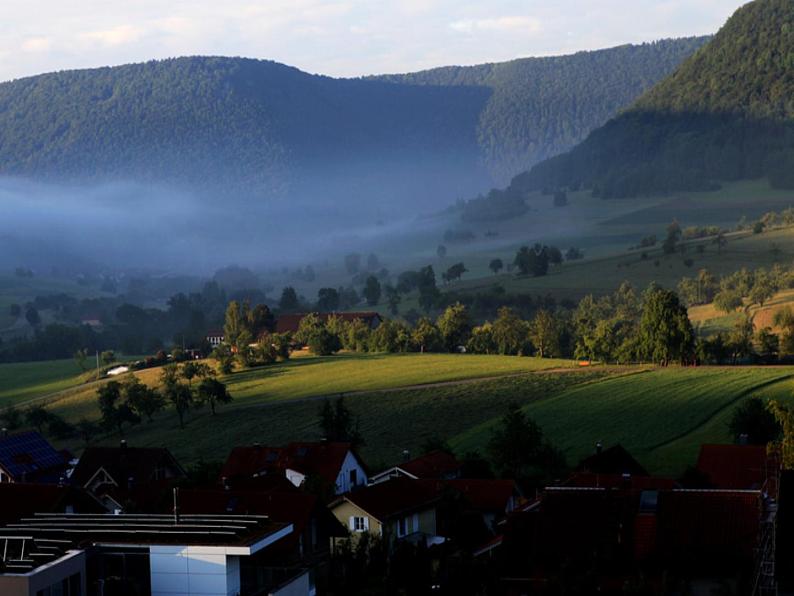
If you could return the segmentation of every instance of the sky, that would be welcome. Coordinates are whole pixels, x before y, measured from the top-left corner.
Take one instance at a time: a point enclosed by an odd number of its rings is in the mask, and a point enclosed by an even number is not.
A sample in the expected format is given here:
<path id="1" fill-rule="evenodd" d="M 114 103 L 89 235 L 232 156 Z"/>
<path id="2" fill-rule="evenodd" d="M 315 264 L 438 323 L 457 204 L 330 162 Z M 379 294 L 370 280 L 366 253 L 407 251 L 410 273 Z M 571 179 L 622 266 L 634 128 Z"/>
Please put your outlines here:
<path id="1" fill-rule="evenodd" d="M 342 76 L 414 71 L 436 66 L 503 61 L 520 57 L 562 54 L 672 37 L 714 33 L 745 0 L 472 0 L 3 0 L 0 34 L 0 81 L 57 70 L 104 66 L 186 55 L 226 55 L 276 60 L 313 73 Z"/>

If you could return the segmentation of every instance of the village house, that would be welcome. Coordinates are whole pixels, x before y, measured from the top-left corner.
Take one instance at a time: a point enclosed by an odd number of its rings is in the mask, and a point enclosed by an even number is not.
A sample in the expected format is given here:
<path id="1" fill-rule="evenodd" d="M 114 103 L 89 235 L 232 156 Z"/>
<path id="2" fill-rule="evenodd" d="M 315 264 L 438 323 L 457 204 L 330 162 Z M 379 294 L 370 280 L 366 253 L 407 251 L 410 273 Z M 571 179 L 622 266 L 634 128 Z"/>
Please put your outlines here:
<path id="1" fill-rule="evenodd" d="M 443 543 L 445 539 L 440 533 L 438 505 L 441 501 L 442 492 L 436 480 L 413 480 L 405 478 L 397 478 L 390 481 L 368 486 L 357 491 L 342 495 L 328 506 L 343 526 L 347 528 L 354 541 L 365 532 L 381 537 L 392 547 L 397 541 L 408 540 L 415 542 L 423 541 L 427 546 Z"/>
<path id="2" fill-rule="evenodd" d="M 462 465 L 452 454 L 441 450 L 435 450 L 416 458 L 408 460 L 372 476 L 370 482 L 374 484 L 401 477 L 411 479 L 425 479 L 448 480 L 460 477 Z"/>
<path id="3" fill-rule="evenodd" d="M 39 483 L 57 483 L 62 480 L 67 471 L 69 456 L 58 451 L 36 431 L 29 431 L 0 437 L 0 483 L 16 482 Z"/>
<path id="4" fill-rule="evenodd" d="M 182 467 L 166 448 L 139 448 L 127 446 L 126 440 L 121 442 L 119 447 L 89 447 L 85 449 L 70 477 L 71 484 L 85 489 L 98 498 L 106 507 L 108 511 L 125 511 L 132 503 L 138 508 L 143 507 L 142 500 L 155 500 L 159 493 L 168 493 L 174 482 L 185 477 L 185 473 Z"/>
<path id="5" fill-rule="evenodd" d="M 258 445 L 234 448 L 228 457 L 221 471 L 220 477 L 233 486 L 239 481 L 273 474 L 285 476 L 295 487 L 300 487 L 311 477 L 329 488 L 336 495 L 352 491 L 367 484 L 368 474 L 363 463 L 352 448 L 349 442 L 296 442 L 277 448 Z"/>

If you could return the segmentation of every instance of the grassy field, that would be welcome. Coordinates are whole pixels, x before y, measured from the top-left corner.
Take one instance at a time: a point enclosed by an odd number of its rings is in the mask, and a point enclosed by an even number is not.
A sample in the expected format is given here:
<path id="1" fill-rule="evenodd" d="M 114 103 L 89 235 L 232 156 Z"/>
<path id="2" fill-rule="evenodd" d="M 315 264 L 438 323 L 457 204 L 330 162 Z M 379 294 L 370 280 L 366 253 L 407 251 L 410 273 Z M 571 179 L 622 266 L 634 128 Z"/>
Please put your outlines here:
<path id="1" fill-rule="evenodd" d="M 689 465 L 694 464 L 701 443 L 732 441 L 726 426 L 734 408 L 741 400 L 753 395 L 790 399 L 794 376 L 794 367 L 756 368 L 710 368 L 654 370 L 619 376 L 572 388 L 555 396 L 526 405 L 525 410 L 543 429 L 546 435 L 566 453 L 569 463 L 575 463 L 592 452 L 597 440 L 606 445 L 621 443 L 652 471 L 677 476 Z M 461 433 L 451 441 L 457 450 L 483 449 L 498 418 Z"/>
<path id="2" fill-rule="evenodd" d="M 225 409 L 233 409 L 263 403 L 295 400 L 313 396 L 334 395 L 351 392 L 374 391 L 401 387 L 527 373 L 544 369 L 573 368 L 574 362 L 563 360 L 525 358 L 502 356 L 410 353 L 412 354 L 341 354 L 331 357 L 301 357 L 271 366 L 236 372 L 223 379 L 236 401 Z M 97 418 L 95 385 L 88 385 L 61 392 L 51 404 L 51 409 L 68 420 L 74 421 L 80 418 Z M 161 369 L 150 369 L 135 373 L 145 383 L 151 386 L 158 386 Z"/>
<path id="3" fill-rule="evenodd" d="M 399 462 L 404 449 L 419 455 L 423 443 L 429 439 L 451 437 L 505 410 L 510 401 L 525 404 L 544 399 L 575 385 L 608 375 L 609 369 L 573 370 L 569 372 L 547 372 L 461 384 L 349 395 L 344 400 L 360 423 L 359 428 L 366 442 L 361 454 L 373 470 Z M 318 440 L 322 436 L 316 421 L 321 400 L 288 400 L 277 402 L 220 409 L 215 419 L 206 411 L 192 417 L 183 431 L 179 429 L 176 416 L 170 413 L 159 418 L 154 423 L 140 425 L 129 432 L 127 438 L 131 444 L 139 446 L 168 446 L 184 463 L 224 459 L 232 447 L 257 442 L 276 445 L 298 440 Z M 119 438 L 111 437 L 105 441 L 113 445 Z"/>
<path id="4" fill-rule="evenodd" d="M 31 400 L 65 390 L 80 385 L 83 381 L 78 365 L 72 360 L 57 360 L 53 361 L 0 364 L 0 408 L 13 404 L 17 406 L 23 405 Z"/>

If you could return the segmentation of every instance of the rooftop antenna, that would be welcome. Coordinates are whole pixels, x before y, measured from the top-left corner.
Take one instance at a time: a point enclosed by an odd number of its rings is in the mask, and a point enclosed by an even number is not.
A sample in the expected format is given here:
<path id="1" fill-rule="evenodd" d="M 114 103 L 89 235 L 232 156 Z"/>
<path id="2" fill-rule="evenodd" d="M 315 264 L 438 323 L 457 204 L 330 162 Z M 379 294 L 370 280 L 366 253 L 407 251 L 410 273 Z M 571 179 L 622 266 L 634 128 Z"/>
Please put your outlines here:
<path id="1" fill-rule="evenodd" d="M 178 525 L 180 522 L 179 510 L 178 499 L 178 494 L 179 488 L 174 486 L 173 493 L 173 505 L 174 525 Z"/>

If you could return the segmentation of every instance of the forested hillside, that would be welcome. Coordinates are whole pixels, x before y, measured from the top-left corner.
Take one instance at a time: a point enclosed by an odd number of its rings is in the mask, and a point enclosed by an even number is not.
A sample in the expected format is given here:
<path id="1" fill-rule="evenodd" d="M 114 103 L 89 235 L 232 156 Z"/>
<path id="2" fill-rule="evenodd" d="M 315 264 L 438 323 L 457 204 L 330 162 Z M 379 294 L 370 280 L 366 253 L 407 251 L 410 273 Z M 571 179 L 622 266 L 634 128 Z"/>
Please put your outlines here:
<path id="1" fill-rule="evenodd" d="M 773 185 L 780 188 L 794 188 L 794 3 L 789 0 L 756 0 L 739 9 L 711 42 L 692 56 L 673 74 L 644 95 L 632 108 L 594 132 L 586 141 L 569 153 L 544 162 L 514 180 L 513 187 L 522 190 L 555 187 L 591 187 L 595 195 L 603 197 L 625 197 L 681 190 L 704 190 L 715 188 L 720 181 L 769 177 Z"/>
<path id="2" fill-rule="evenodd" d="M 709 40 L 705 36 L 684 39 L 666 40 L 639 45 L 627 45 L 600 51 L 582 52 L 568 56 L 518 59 L 510 62 L 463 67 L 446 67 L 403 75 L 394 75 L 377 78 L 394 82 L 437 86 L 484 87 L 490 90 L 490 96 L 481 114 L 477 129 L 477 140 L 490 173 L 497 181 L 506 183 L 517 172 L 571 147 L 585 138 L 588 133 L 634 101 L 636 97 L 673 71 L 686 58 Z"/>
<path id="3" fill-rule="evenodd" d="M 277 63 L 247 59 L 190 57 L 109 68 L 53 73 L 0 84 L 0 174 L 59 181 L 143 180 L 258 197 L 322 197 L 325 202 L 355 201 L 365 203 L 412 200 L 424 206 L 432 198 L 438 206 L 504 179 L 550 154 L 569 147 L 672 70 L 704 41 L 700 39 L 683 39 L 554 58 L 532 59 L 468 68 L 450 68 L 378 79 L 336 79 L 308 74 Z"/>

